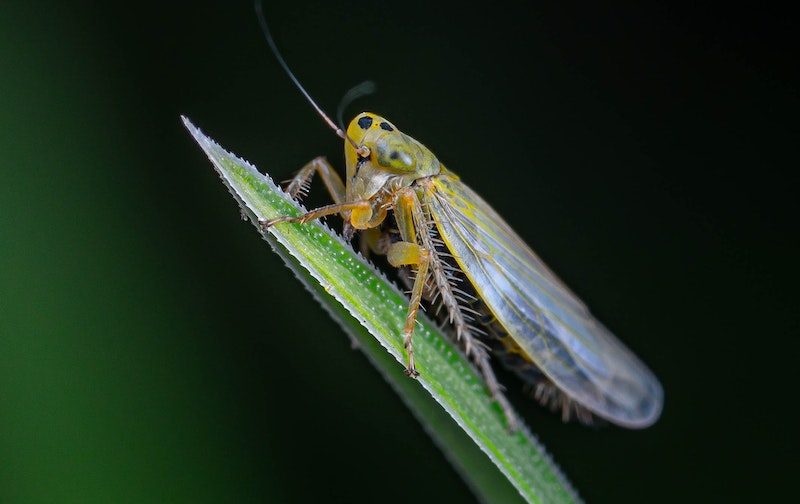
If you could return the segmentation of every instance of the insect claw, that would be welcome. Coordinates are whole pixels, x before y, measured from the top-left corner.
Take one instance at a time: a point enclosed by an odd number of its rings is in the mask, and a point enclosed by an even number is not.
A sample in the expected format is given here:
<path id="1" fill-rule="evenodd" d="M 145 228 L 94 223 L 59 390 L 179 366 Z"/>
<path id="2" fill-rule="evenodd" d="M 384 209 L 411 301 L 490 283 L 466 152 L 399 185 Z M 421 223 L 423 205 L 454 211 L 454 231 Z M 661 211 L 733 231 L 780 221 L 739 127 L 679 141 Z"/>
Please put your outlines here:
<path id="1" fill-rule="evenodd" d="M 407 353 L 407 359 L 408 363 L 407 367 L 404 371 L 404 374 L 409 377 L 414 378 L 419 377 L 420 373 L 416 370 L 414 352 L 413 345 L 409 334 L 404 337 L 404 348 Z"/>
<path id="2" fill-rule="evenodd" d="M 346 242 L 350 242 L 353 238 L 355 234 L 356 229 L 349 223 L 351 222 L 346 221 L 343 226 L 342 235 Z"/>
<path id="3" fill-rule="evenodd" d="M 409 377 L 415 379 L 419 377 L 420 373 L 415 369 L 408 368 L 404 370 L 404 374 Z"/>

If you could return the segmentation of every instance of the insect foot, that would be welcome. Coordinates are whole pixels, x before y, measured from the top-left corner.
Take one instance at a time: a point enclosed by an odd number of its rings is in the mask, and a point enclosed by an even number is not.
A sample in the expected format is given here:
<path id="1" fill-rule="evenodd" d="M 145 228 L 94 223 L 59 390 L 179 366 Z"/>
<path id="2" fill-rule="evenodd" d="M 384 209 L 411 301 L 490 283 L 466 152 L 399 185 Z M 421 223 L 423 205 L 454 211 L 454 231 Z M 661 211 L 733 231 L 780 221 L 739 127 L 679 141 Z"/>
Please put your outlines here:
<path id="1" fill-rule="evenodd" d="M 408 368 L 404 370 L 404 374 L 409 377 L 415 379 L 419 377 L 420 373 L 415 369 L 410 369 Z"/>
<path id="2" fill-rule="evenodd" d="M 407 357 L 408 365 L 404 372 L 405 375 L 412 378 L 416 378 L 420 375 L 415 366 L 415 360 L 413 346 L 411 340 L 411 335 L 405 335 L 404 338 L 404 347 L 407 353 Z"/>

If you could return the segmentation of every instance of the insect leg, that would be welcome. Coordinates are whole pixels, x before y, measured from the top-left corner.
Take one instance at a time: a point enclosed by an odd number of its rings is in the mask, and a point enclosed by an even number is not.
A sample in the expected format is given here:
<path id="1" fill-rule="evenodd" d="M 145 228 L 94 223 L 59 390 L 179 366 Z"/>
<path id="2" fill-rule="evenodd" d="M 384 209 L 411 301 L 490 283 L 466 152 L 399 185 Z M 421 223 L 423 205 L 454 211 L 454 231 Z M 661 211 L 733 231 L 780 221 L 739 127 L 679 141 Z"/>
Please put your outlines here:
<path id="1" fill-rule="evenodd" d="M 505 416 L 507 421 L 509 431 L 514 432 L 519 428 L 519 422 L 516 414 L 511 404 L 503 392 L 503 388 L 497 379 L 486 352 L 484 351 L 475 357 L 475 361 L 495 402 L 499 405 Z"/>
<path id="2" fill-rule="evenodd" d="M 269 220 L 260 220 L 259 224 L 263 231 L 276 224 L 283 222 L 293 222 L 301 224 L 324 217 L 329 215 L 351 211 L 355 210 L 360 211 L 369 210 L 371 207 L 369 200 L 358 200 L 356 201 L 330 204 L 310 211 L 300 216 L 284 216 Z"/>
<path id="3" fill-rule="evenodd" d="M 285 190 L 291 197 L 296 199 L 306 195 L 314 174 L 318 173 L 335 203 L 341 203 L 345 201 L 346 197 L 346 192 L 344 183 L 338 174 L 324 157 L 317 157 L 302 168 L 298 172 L 288 185 Z"/>
<path id="4" fill-rule="evenodd" d="M 415 377 L 419 375 L 415 367 L 412 337 L 429 267 L 431 252 L 417 243 L 417 228 L 423 233 L 427 228 L 419 224 L 424 222 L 424 212 L 417 196 L 412 188 L 402 188 L 396 193 L 394 203 L 394 214 L 403 241 L 397 242 L 391 245 L 387 253 L 387 258 L 390 264 L 394 266 L 409 265 L 416 266 L 416 276 L 413 285 L 403 333 L 404 348 L 407 352 L 408 364 L 406 374 Z"/>

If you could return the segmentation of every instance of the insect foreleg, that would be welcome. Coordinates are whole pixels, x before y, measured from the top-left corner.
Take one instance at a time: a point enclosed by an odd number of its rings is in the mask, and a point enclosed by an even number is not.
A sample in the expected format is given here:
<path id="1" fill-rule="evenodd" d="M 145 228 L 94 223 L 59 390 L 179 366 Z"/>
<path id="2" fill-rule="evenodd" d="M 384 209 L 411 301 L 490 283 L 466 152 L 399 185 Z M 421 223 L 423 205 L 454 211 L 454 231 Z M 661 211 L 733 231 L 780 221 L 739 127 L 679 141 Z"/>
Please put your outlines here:
<path id="1" fill-rule="evenodd" d="M 302 168 L 298 172 L 289 183 L 285 190 L 294 199 L 305 196 L 307 192 L 314 174 L 318 173 L 335 203 L 341 203 L 345 201 L 346 197 L 345 185 L 338 174 L 324 157 L 317 157 Z"/>
<path id="2" fill-rule="evenodd" d="M 338 203 L 324 206 L 310 211 L 300 216 L 284 216 L 269 220 L 260 220 L 259 224 L 263 230 L 281 222 L 293 222 L 301 224 L 330 215 L 352 211 L 368 211 L 372 208 L 369 200 L 357 200 L 357 201 Z"/>

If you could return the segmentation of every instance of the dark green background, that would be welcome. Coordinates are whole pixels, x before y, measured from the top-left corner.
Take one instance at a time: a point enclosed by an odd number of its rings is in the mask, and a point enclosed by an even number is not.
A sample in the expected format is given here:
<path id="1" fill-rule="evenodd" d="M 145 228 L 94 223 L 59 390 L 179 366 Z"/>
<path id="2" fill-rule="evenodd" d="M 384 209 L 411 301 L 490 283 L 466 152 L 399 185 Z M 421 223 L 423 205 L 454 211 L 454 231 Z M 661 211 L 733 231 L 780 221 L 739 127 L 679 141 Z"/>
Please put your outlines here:
<path id="1" fill-rule="evenodd" d="M 262 39 L 249 1 L 170 4 L 130 3 L 87 7 L 43 2 L 1 5 L 0 10 L 0 502 L 470 502 L 470 492 L 403 405 L 250 226 L 240 221 L 236 205 L 178 119 L 182 113 L 227 147 L 283 180 L 317 154 L 342 166 L 341 141 L 327 130 L 279 68 Z M 528 423 L 588 502 L 763 501 L 789 492 L 788 466 L 796 457 L 793 399 L 796 393 L 797 263 L 798 80 L 788 17 L 780 12 L 719 10 L 697 6 L 683 11 L 649 2 L 636 7 L 571 5 L 423 7 L 417 3 L 277 4 L 265 8 L 285 56 L 312 94 L 332 113 L 345 90 L 367 78 L 377 81 L 380 91 L 350 107 L 381 113 L 434 150 L 440 159 L 491 202 L 577 293 L 660 376 L 667 396 L 663 418 L 642 432 L 565 425 L 530 402 L 519 405 Z"/>

